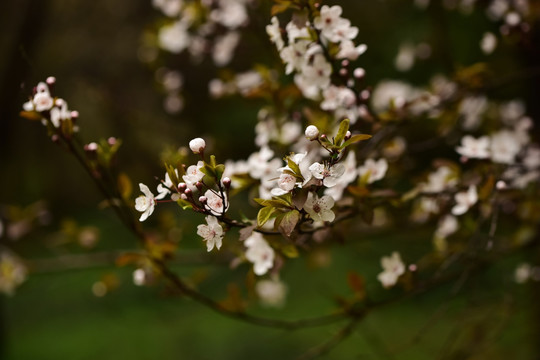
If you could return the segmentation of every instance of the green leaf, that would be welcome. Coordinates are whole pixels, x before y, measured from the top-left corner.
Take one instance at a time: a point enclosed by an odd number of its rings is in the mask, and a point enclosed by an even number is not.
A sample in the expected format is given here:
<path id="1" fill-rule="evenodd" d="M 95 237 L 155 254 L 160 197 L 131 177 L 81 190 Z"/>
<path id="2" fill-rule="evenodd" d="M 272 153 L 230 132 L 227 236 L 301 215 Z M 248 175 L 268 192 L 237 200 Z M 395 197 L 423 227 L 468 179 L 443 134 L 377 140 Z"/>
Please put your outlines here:
<path id="1" fill-rule="evenodd" d="M 191 209 L 192 208 L 192 204 L 187 201 L 188 200 L 179 199 L 178 198 L 177 203 L 183 210 Z"/>
<path id="2" fill-rule="evenodd" d="M 296 258 L 299 256 L 299 252 L 297 248 L 293 244 L 289 243 L 280 248 L 279 250 L 280 250 L 282 254 L 289 258 Z"/>
<path id="3" fill-rule="evenodd" d="M 354 143 L 370 139 L 373 136 L 366 134 L 354 134 L 356 135 L 352 135 L 352 136 L 350 139 L 343 143 L 342 147 L 346 147 Z"/>
<path id="4" fill-rule="evenodd" d="M 204 163 L 204 165 L 200 170 L 206 175 L 212 178 L 216 178 L 216 174 L 214 168 L 210 165 L 206 163 Z"/>
<path id="5" fill-rule="evenodd" d="M 340 124 L 340 126 L 337 134 L 335 138 L 335 145 L 340 146 L 344 139 L 348 130 L 349 130 L 349 123 L 350 123 L 349 119 L 344 119 Z"/>
<path id="6" fill-rule="evenodd" d="M 299 211 L 295 210 L 290 211 L 284 214 L 281 220 L 278 228 L 281 233 L 286 236 L 289 237 L 294 230 L 297 224 L 300 219 L 300 215 Z"/>
<path id="7" fill-rule="evenodd" d="M 213 168 L 214 170 L 217 165 L 217 163 L 214 155 L 211 155 L 210 158 L 210 163 L 212 168 Z"/>
<path id="8" fill-rule="evenodd" d="M 299 167 L 292 159 L 288 158 L 287 157 L 287 162 L 288 166 L 294 173 L 294 175 L 301 177 L 302 177 L 300 168 Z"/>
<path id="9" fill-rule="evenodd" d="M 257 216 L 257 222 L 259 227 L 264 225 L 275 213 L 276 212 L 276 208 L 272 206 L 267 206 L 260 209 Z"/>
<path id="10" fill-rule="evenodd" d="M 18 114 L 22 117 L 26 119 L 34 121 L 38 121 L 42 119 L 43 117 L 39 112 L 35 111 L 22 111 Z"/>
<path id="11" fill-rule="evenodd" d="M 216 179 L 217 181 L 221 180 L 223 174 L 225 170 L 225 165 L 221 164 L 218 164 L 215 168 Z"/>

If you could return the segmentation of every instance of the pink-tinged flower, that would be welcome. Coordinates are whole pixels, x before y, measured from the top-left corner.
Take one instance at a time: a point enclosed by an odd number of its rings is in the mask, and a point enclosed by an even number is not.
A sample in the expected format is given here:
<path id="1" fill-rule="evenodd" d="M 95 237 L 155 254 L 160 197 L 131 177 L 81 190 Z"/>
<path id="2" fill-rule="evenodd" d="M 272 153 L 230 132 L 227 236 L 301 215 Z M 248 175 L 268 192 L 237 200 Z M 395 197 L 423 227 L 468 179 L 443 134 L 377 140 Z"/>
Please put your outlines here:
<path id="1" fill-rule="evenodd" d="M 279 196 L 288 193 L 293 190 L 295 186 L 297 181 L 296 177 L 288 173 L 282 173 L 277 181 L 278 187 L 271 190 L 271 194 L 275 196 Z"/>
<path id="2" fill-rule="evenodd" d="M 476 186 L 472 185 L 466 192 L 459 192 L 455 194 L 455 198 L 456 204 L 451 210 L 452 214 L 458 216 L 466 213 L 472 206 L 476 204 L 478 197 Z"/>
<path id="3" fill-rule="evenodd" d="M 468 158 L 473 158 L 484 159 L 490 157 L 490 149 L 489 151 L 490 144 L 490 140 L 488 136 L 483 136 L 477 139 L 469 135 L 467 135 L 462 138 L 460 146 L 456 147 L 456 150 L 459 154 Z"/>
<path id="4" fill-rule="evenodd" d="M 193 187 L 196 182 L 200 181 L 204 177 L 204 173 L 200 170 L 204 165 L 203 161 L 198 161 L 197 165 L 192 165 L 187 168 L 186 173 L 182 178 L 190 188 Z"/>
<path id="5" fill-rule="evenodd" d="M 391 256 L 386 257 L 382 257 L 381 262 L 381 266 L 383 267 L 384 271 L 379 274 L 377 278 L 382 284 L 384 288 L 389 288 L 396 284 L 399 277 L 400 276 L 405 273 L 405 265 L 401 259 L 399 252 L 393 252 Z"/>
<path id="6" fill-rule="evenodd" d="M 310 165 L 309 169 L 314 177 L 318 179 L 323 180 L 323 185 L 327 187 L 331 187 L 335 186 L 338 182 L 340 177 L 344 174 L 345 170 L 345 166 L 339 163 L 332 166 L 328 166 L 317 162 Z"/>
<path id="7" fill-rule="evenodd" d="M 228 203 L 226 204 L 226 195 L 224 194 L 225 199 L 223 198 L 214 191 L 210 190 L 207 190 L 204 195 L 207 200 L 205 206 L 206 209 L 210 211 L 214 215 L 219 216 L 224 214 L 228 209 Z M 224 204 L 227 205 L 225 208 Z"/>
<path id="8" fill-rule="evenodd" d="M 321 221 L 325 221 L 332 222 L 335 218 L 335 213 L 331 210 L 334 205 L 334 200 L 330 195 L 325 195 L 320 198 L 314 193 L 310 192 L 304 205 L 304 209 L 310 216 L 315 222 Z"/>
<path id="9" fill-rule="evenodd" d="M 268 244 L 264 238 L 260 233 L 254 232 L 250 237 L 246 239 L 244 243 L 247 248 L 245 255 L 247 260 L 254 265 L 253 269 L 255 274 L 260 276 L 266 274 L 268 270 L 272 268 L 275 256 L 275 252 Z"/>
<path id="10" fill-rule="evenodd" d="M 377 161 L 371 159 L 367 159 L 363 166 L 358 167 L 358 173 L 360 177 L 366 176 L 366 183 L 370 184 L 376 181 L 383 179 L 386 173 L 388 168 L 388 164 L 386 159 L 382 158 Z"/>
<path id="11" fill-rule="evenodd" d="M 222 227 L 214 216 L 206 216 L 207 225 L 202 224 L 197 226 L 197 234 L 202 237 L 205 242 L 206 240 L 207 250 L 209 253 L 215 246 L 219 251 L 220 247 L 221 249 L 223 236 L 224 236 Z"/>
<path id="12" fill-rule="evenodd" d="M 136 200 L 135 207 L 136 211 L 143 212 L 139 220 L 140 222 L 144 221 L 153 213 L 155 205 L 155 197 L 146 185 L 139 183 L 140 190 L 144 195 L 139 196 Z"/>
<path id="13" fill-rule="evenodd" d="M 340 44 L 340 48 L 336 58 L 340 59 L 344 59 L 355 60 L 361 55 L 366 52 L 367 48 L 367 44 L 362 44 L 355 46 L 354 42 L 350 40 L 343 40 Z"/>

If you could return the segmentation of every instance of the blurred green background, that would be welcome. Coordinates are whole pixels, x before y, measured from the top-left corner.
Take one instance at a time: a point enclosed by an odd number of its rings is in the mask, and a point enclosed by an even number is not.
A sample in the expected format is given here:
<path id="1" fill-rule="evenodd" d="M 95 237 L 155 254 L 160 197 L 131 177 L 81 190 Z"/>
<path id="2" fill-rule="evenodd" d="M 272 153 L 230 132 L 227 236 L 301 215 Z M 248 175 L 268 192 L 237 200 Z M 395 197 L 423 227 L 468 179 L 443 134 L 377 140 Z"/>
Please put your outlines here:
<path id="1" fill-rule="evenodd" d="M 185 74 L 186 109 L 179 115 L 167 115 L 162 108 L 163 94 L 155 80 L 154 69 L 137 60 L 144 32 L 153 29 L 161 17 L 148 1 L 125 0 L 82 2 L 63 0 L 10 0 L 0 3 L 0 161 L 2 168 L 0 199 L 4 216 L 9 206 L 24 207 L 44 199 L 52 220 L 13 243 L 4 237 L 0 240 L 26 259 L 45 259 L 83 252 L 75 243 L 56 244 L 53 236 L 69 218 L 81 226 L 98 226 L 101 239 L 91 254 L 136 248 L 135 240 L 108 211 L 99 209 L 100 195 L 76 161 L 52 144 L 39 124 L 19 118 L 18 113 L 34 85 L 51 74 L 59 80 L 54 91 L 68 101 L 70 109 L 79 110 L 83 138 L 87 142 L 114 136 L 124 139 L 119 158 L 122 170 L 136 182 L 150 183 L 163 172 L 159 156 L 166 146 L 176 150 L 195 136 L 204 136 L 221 158 L 245 158 L 255 149 L 253 129 L 260 103 L 234 98 L 210 102 L 206 84 L 217 72 L 208 60 L 195 67 L 184 57 L 161 54 L 164 65 L 175 66 Z M 139 288 L 131 284 L 131 267 L 116 269 L 109 258 L 87 269 L 42 268 L 40 273 L 32 275 L 13 297 L 0 297 L 0 359 L 257 359 L 294 358 L 333 335 L 340 324 L 293 332 L 262 328 L 228 319 L 168 291 L 163 285 Z M 435 291 L 399 302 L 370 314 L 349 339 L 324 358 L 334 359 L 535 359 L 540 353 L 538 340 L 540 317 L 537 285 L 513 285 L 514 265 L 528 257 L 515 256 L 467 282 L 457 296 L 452 296 L 453 282 Z M 488 21 L 481 11 L 465 16 L 456 11 L 446 12 L 437 4 L 427 11 L 418 11 L 410 1 L 341 1 L 345 15 L 360 29 L 357 41 L 368 44 L 369 51 L 358 61 L 367 71 L 367 83 L 374 84 L 382 79 L 399 78 L 421 85 L 438 72 L 487 60 L 478 45 L 484 31 L 497 31 L 497 25 Z M 408 249 L 404 257 L 411 261 L 430 248 L 431 233 L 411 230 L 405 233 L 366 237 L 331 250 L 329 266 L 313 267 L 313 259 L 288 261 L 281 278 L 289 285 L 289 297 L 284 309 L 265 309 L 255 303 L 249 309 L 258 314 L 290 320 L 331 312 L 337 296 L 352 296 L 346 280 L 348 271 L 360 272 L 367 280 L 368 290 L 381 297 L 387 296 L 375 279 L 380 269 L 379 258 L 397 248 Z M 254 18 L 232 69 L 246 71 L 253 62 L 275 64 L 279 61 L 271 45 L 257 40 L 269 21 L 267 1 Z M 539 65 L 538 27 L 534 28 L 528 43 L 502 42 L 490 60 L 496 74 Z M 174 267 L 180 274 L 205 277 L 200 289 L 218 298 L 225 298 L 227 284 L 234 279 L 241 282 L 248 266 L 231 271 L 227 266 L 192 266 Z M 503 99 L 523 97 L 533 118 L 540 119 L 537 77 L 524 77 L 495 90 L 489 95 Z M 418 63 L 406 75 L 395 70 L 392 64 L 402 41 L 430 43 L 433 57 Z M 182 248 L 195 251 L 202 249 L 193 232 L 201 218 L 189 215 L 182 223 Z M 92 294 L 92 285 L 112 273 L 121 286 L 100 298 Z"/>

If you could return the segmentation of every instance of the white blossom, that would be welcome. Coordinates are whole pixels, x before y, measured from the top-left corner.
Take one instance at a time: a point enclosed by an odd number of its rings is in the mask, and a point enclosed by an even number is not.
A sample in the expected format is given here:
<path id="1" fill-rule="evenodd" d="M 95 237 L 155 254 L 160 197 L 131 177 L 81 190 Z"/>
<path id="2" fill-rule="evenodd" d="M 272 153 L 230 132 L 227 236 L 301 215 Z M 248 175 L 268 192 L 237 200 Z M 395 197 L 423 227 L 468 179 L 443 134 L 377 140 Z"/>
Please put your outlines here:
<path id="1" fill-rule="evenodd" d="M 315 222 L 324 221 L 332 222 L 335 218 L 335 213 L 331 210 L 334 205 L 334 200 L 330 195 L 325 195 L 320 198 L 313 192 L 309 192 L 307 199 L 304 205 L 304 209 L 310 216 Z"/>
<path id="2" fill-rule="evenodd" d="M 361 44 L 356 46 L 353 41 L 349 40 L 345 40 L 341 42 L 339 51 L 335 58 L 340 59 L 348 59 L 353 61 L 357 59 L 361 55 L 366 52 L 367 48 L 367 44 Z"/>
<path id="3" fill-rule="evenodd" d="M 449 167 L 445 166 L 441 166 L 434 172 L 428 175 L 428 183 L 421 183 L 419 187 L 422 191 L 430 193 L 438 193 L 443 191 L 448 188 L 453 186 L 457 184 L 457 179 L 454 172 Z"/>
<path id="4" fill-rule="evenodd" d="M 463 121 L 462 125 L 464 129 L 468 130 L 472 130 L 477 128 L 481 123 L 483 113 L 487 110 L 488 103 L 486 96 L 468 96 L 463 99 L 460 104 L 458 110 L 459 114 L 463 117 Z"/>
<path id="5" fill-rule="evenodd" d="M 209 252 L 215 247 L 219 250 L 222 245 L 222 240 L 224 235 L 222 226 L 219 223 L 216 217 L 212 216 L 206 216 L 205 221 L 206 219 L 207 225 L 201 224 L 197 226 L 197 234 L 202 237 L 205 242 L 206 240 L 207 250 Z"/>
<path id="6" fill-rule="evenodd" d="M 530 277 L 532 272 L 532 268 L 530 264 L 526 263 L 521 263 L 515 270 L 514 275 L 514 279 L 516 283 L 522 284 L 528 281 Z"/>
<path id="7" fill-rule="evenodd" d="M 470 158 L 484 159 L 490 157 L 490 138 L 486 136 L 483 136 L 477 139 L 469 135 L 465 135 L 461 140 L 461 146 L 456 147 L 456 151 L 461 155 Z"/>
<path id="8" fill-rule="evenodd" d="M 261 280 L 257 282 L 255 286 L 255 290 L 262 304 L 266 306 L 273 307 L 279 307 L 283 305 L 287 292 L 287 286 L 281 281 L 277 279 L 270 280 Z"/>
<path id="9" fill-rule="evenodd" d="M 383 179 L 386 174 L 388 167 L 388 162 L 383 157 L 377 161 L 371 159 L 367 159 L 363 166 L 358 167 L 358 173 L 360 177 L 366 176 L 366 183 L 370 184 L 376 181 Z"/>
<path id="10" fill-rule="evenodd" d="M 168 173 L 165 173 L 165 180 L 157 186 L 158 195 L 154 198 L 158 200 L 165 198 L 168 194 L 172 193 L 170 189 L 173 185 L 172 181 Z M 176 175 L 178 176 L 178 172 L 175 168 Z"/>
<path id="11" fill-rule="evenodd" d="M 272 268 L 275 256 L 275 252 L 268 244 L 264 238 L 261 234 L 257 232 L 253 232 L 251 236 L 244 241 L 244 243 L 247 248 L 245 255 L 247 260 L 253 264 L 254 273 L 260 276 L 266 274 L 268 270 Z"/>
<path id="12" fill-rule="evenodd" d="M 313 176 L 314 177 L 323 181 L 323 185 L 327 187 L 331 187 L 336 185 L 340 177 L 344 174 L 345 170 L 345 166 L 339 163 L 331 166 L 315 162 L 309 168 Z"/>
<path id="13" fill-rule="evenodd" d="M 212 54 L 213 59 L 216 65 L 221 67 L 227 65 L 231 60 L 235 49 L 240 40 L 240 34 L 235 31 L 231 31 L 222 36 L 218 37 L 215 42 L 214 47 Z"/>
<path id="14" fill-rule="evenodd" d="M 484 54 L 488 55 L 492 53 L 494 53 L 493 52 L 497 46 L 497 38 L 494 34 L 490 32 L 486 32 L 483 36 L 480 43 L 480 47 Z"/>
<path id="15" fill-rule="evenodd" d="M 455 194 L 455 199 L 456 205 L 451 209 L 452 214 L 458 216 L 466 213 L 472 206 L 476 204 L 478 197 L 476 186 L 473 185 L 468 188 L 468 190 L 464 192 L 459 192 Z"/>
<path id="16" fill-rule="evenodd" d="M 266 31 L 271 40 L 276 46 L 278 50 L 280 50 L 284 47 L 284 42 L 281 35 L 281 30 L 279 25 L 279 21 L 275 15 L 271 19 L 271 24 L 266 26 Z"/>
<path id="17" fill-rule="evenodd" d="M 515 163 L 515 159 L 516 155 L 520 152 L 521 148 L 521 142 L 516 133 L 512 132 L 508 130 L 502 130 L 492 135 L 491 136 L 491 160 L 497 163 L 510 164 Z"/>
<path id="18" fill-rule="evenodd" d="M 172 24 L 162 27 L 159 31 L 158 35 L 159 43 L 160 47 L 164 49 L 173 53 L 177 54 L 183 51 L 189 44 L 190 39 L 187 30 L 187 24 L 182 21 L 177 21 Z"/>
<path id="19" fill-rule="evenodd" d="M 210 18 L 214 21 L 230 29 L 235 29 L 241 26 L 247 22 L 249 18 L 244 4 L 240 1 L 236 0 L 220 0 L 218 3 L 219 7 L 211 11 Z"/>
<path id="20" fill-rule="evenodd" d="M 141 216 L 138 221 L 144 221 L 153 213 L 156 201 L 154 196 L 147 186 L 141 183 L 139 185 L 140 190 L 144 195 L 139 196 L 136 200 L 135 207 L 137 211 L 142 212 Z"/>
<path id="21" fill-rule="evenodd" d="M 287 46 L 280 49 L 280 56 L 282 60 L 286 66 L 285 73 L 289 74 L 296 70 L 297 71 L 301 71 L 303 66 L 307 63 L 305 58 L 310 42 L 306 40 L 301 40 L 295 43 L 291 43 Z"/>
<path id="22" fill-rule="evenodd" d="M 446 215 L 439 221 L 438 226 L 435 233 L 435 237 L 440 238 L 446 238 L 451 235 L 457 231 L 459 227 L 459 222 L 458 224 L 457 218 L 451 215 Z"/>
<path id="23" fill-rule="evenodd" d="M 414 45 L 410 43 L 405 43 L 400 45 L 399 51 L 394 61 L 394 65 L 397 70 L 403 72 L 409 71 L 413 67 L 415 60 L 415 52 L 416 50 Z"/>
<path id="24" fill-rule="evenodd" d="M 396 284 L 399 277 L 400 276 L 405 273 L 405 265 L 401 259 L 399 252 L 393 252 L 390 256 L 386 256 L 381 258 L 381 265 L 384 271 L 380 273 L 377 278 L 382 284 L 384 288 L 388 288 L 393 286 Z"/>

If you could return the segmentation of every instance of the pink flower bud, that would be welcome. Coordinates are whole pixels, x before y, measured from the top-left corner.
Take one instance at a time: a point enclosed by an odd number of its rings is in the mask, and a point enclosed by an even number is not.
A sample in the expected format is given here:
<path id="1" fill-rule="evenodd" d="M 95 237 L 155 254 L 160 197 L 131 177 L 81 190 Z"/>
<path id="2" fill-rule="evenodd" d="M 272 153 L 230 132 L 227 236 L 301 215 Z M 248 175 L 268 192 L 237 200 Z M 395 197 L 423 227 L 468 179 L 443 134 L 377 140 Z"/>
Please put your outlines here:
<path id="1" fill-rule="evenodd" d="M 190 188 L 186 188 L 186 190 L 184 192 L 185 195 L 189 197 L 193 196 L 192 195 L 192 190 Z"/>
<path id="2" fill-rule="evenodd" d="M 364 77 L 365 75 L 365 70 L 362 68 L 356 68 L 353 73 L 354 77 L 358 79 L 360 79 Z"/>
<path id="3" fill-rule="evenodd" d="M 72 119 L 77 119 L 79 116 L 79 112 L 75 110 L 76 111 L 71 111 L 70 115 Z"/>
<path id="4" fill-rule="evenodd" d="M 206 196 L 200 196 L 199 198 L 199 202 L 204 205 L 206 204 L 208 199 L 207 198 Z"/>
<path id="5" fill-rule="evenodd" d="M 345 141 L 346 141 L 350 139 L 352 135 L 350 131 L 347 131 L 345 135 L 345 139 L 344 137 Z"/>
<path id="6" fill-rule="evenodd" d="M 48 85 L 52 85 L 56 82 L 56 78 L 52 76 L 48 76 L 50 77 L 47 77 L 46 82 Z"/>
<path id="7" fill-rule="evenodd" d="M 198 190 L 201 191 L 202 191 L 203 187 L 203 185 L 199 180 L 195 185 Z"/>
<path id="8" fill-rule="evenodd" d="M 107 139 L 107 143 L 111 146 L 114 146 L 116 144 L 117 140 L 115 137 L 110 137 Z"/>
<path id="9" fill-rule="evenodd" d="M 200 138 L 194 138 L 196 139 L 192 139 L 189 143 L 189 146 L 193 153 L 195 154 L 199 154 L 203 152 L 206 146 L 204 139 Z"/>
<path id="10" fill-rule="evenodd" d="M 225 189 L 229 189 L 231 185 L 231 179 L 228 177 L 224 177 L 222 181 L 223 185 L 227 188 Z"/>
<path id="11" fill-rule="evenodd" d="M 339 70 L 339 74 L 342 76 L 347 76 L 348 72 L 348 70 L 344 68 L 342 68 Z"/>
<path id="12" fill-rule="evenodd" d="M 178 190 L 182 193 L 184 193 L 186 191 L 187 187 L 187 185 L 186 184 L 182 182 L 182 184 L 181 182 L 178 186 Z"/>
<path id="13" fill-rule="evenodd" d="M 312 141 L 317 139 L 319 135 L 319 131 L 317 127 L 313 125 L 310 125 L 306 128 L 305 133 L 306 138 Z"/>

